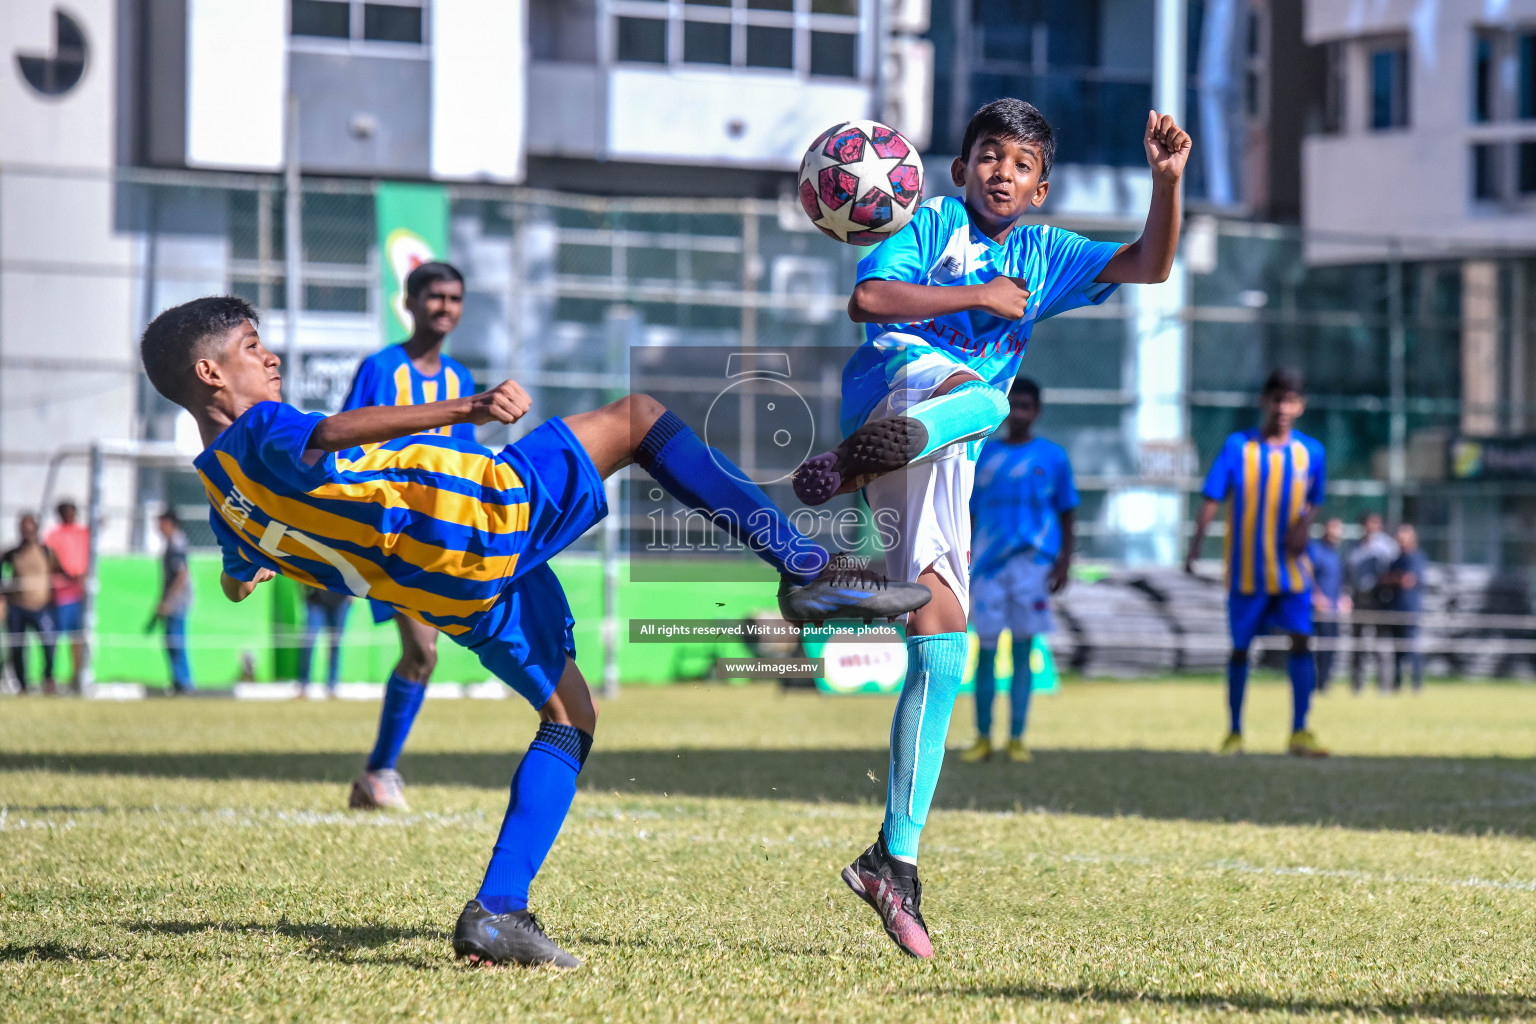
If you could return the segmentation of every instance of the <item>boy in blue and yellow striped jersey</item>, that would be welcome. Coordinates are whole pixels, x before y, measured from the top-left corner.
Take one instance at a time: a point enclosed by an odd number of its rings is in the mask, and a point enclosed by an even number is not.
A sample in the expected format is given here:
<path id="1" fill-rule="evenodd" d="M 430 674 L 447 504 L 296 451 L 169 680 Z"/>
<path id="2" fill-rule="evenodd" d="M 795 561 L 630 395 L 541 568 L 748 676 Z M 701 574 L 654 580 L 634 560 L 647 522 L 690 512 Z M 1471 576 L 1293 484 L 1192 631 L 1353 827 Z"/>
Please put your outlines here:
<path id="1" fill-rule="evenodd" d="M 166 310 L 149 325 L 140 344 L 144 367 L 155 389 L 193 414 L 206 448 L 194 461 L 212 507 L 210 521 L 224 554 L 224 594 L 239 602 L 277 572 L 311 586 L 375 599 L 454 638 L 539 711 L 541 726 L 513 778 L 511 800 L 480 889 L 459 917 L 453 940 L 456 955 L 476 960 L 579 966 L 579 961 L 549 939 L 527 908 L 529 886 L 555 840 L 575 794 L 576 780 L 590 750 L 597 713 L 574 656 L 571 612 L 548 560 L 608 513 L 602 479 L 633 462 L 687 506 L 701 512 L 780 571 L 779 609 L 787 620 L 892 617 L 925 604 L 929 593 L 920 585 L 894 583 L 834 558 L 806 537 L 719 451 L 707 447 L 681 420 L 648 396 L 634 394 L 595 411 L 549 420 L 500 452 L 433 431 L 444 426 L 516 421 L 529 410 L 529 397 L 514 381 L 451 401 L 354 409 L 325 418 L 282 404 L 279 359 L 260 344 L 255 311 L 238 297 L 209 297 Z"/>
<path id="2" fill-rule="evenodd" d="M 412 335 L 404 343 L 389 345 L 361 361 L 342 407 L 343 411 L 370 406 L 401 406 L 456 399 L 476 392 L 469 369 L 442 352 L 445 341 L 461 320 L 466 286 L 460 270 L 445 262 L 428 262 L 414 268 L 406 278 L 404 304 L 413 321 Z M 375 742 L 362 771 L 352 783 L 348 805 L 355 809 L 407 810 L 403 781 L 397 769 L 398 759 L 423 700 L 436 661 L 438 630 L 393 608 L 381 600 L 368 601 L 375 624 L 394 620 L 401 642 L 401 655 L 387 680 Z M 474 424 L 462 423 L 430 431 L 473 442 L 476 438 Z"/>
<path id="3" fill-rule="evenodd" d="M 1229 732 L 1219 750 L 1225 754 L 1242 753 L 1242 711 L 1248 671 L 1248 649 L 1254 637 L 1269 626 L 1289 634 L 1291 647 L 1287 666 L 1293 692 L 1293 720 L 1288 752 L 1303 757 L 1327 756 L 1306 725 L 1315 683 L 1315 667 L 1308 639 L 1313 632 L 1310 567 L 1305 556 L 1311 527 L 1324 501 L 1326 477 L 1325 454 L 1320 442 L 1292 428 L 1306 406 L 1300 372 L 1279 368 L 1268 376 L 1261 393 L 1261 426 L 1229 435 L 1203 483 L 1204 498 L 1186 560 L 1186 570 L 1191 572 L 1219 503 L 1228 503 L 1226 560 L 1229 588 L 1228 609 L 1233 648 L 1228 668 Z"/>

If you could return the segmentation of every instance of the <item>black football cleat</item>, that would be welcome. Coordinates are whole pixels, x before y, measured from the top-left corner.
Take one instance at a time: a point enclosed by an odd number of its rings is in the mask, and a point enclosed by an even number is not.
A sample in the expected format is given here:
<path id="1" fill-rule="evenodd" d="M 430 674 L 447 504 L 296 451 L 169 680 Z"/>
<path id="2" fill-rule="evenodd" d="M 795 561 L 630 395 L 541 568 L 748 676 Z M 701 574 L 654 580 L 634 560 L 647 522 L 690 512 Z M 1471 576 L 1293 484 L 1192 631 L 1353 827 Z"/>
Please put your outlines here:
<path id="1" fill-rule="evenodd" d="M 787 579 L 782 580 L 778 595 L 780 613 L 790 623 L 821 622 L 831 619 L 862 619 L 867 622 L 877 618 L 892 619 L 926 605 L 933 595 L 925 585 L 891 580 L 853 562 L 847 555 L 839 554 L 833 557 L 817 577 L 809 583 L 797 584 Z"/>
<path id="2" fill-rule="evenodd" d="M 793 475 L 793 490 L 805 505 L 820 505 L 837 495 L 857 490 L 876 478 L 903 468 L 917 458 L 927 446 L 929 438 L 928 429 L 918 420 L 905 416 L 894 416 L 865 423 L 832 450 L 805 460 Z"/>
<path id="3" fill-rule="evenodd" d="M 465 906 L 456 924 L 453 941 L 455 955 L 475 963 L 495 964 L 514 963 L 530 966 L 549 965 L 564 969 L 572 969 L 582 966 L 582 962 L 567 952 L 548 937 L 531 911 L 523 910 L 502 914 L 491 914 L 476 900 L 471 900 Z"/>
<path id="4" fill-rule="evenodd" d="M 920 909 L 922 890 L 915 866 L 897 861 L 889 855 L 882 832 L 875 844 L 866 849 L 855 862 L 843 869 L 841 876 L 846 885 L 877 913 L 887 934 L 904 953 L 915 958 L 928 959 L 933 958 L 933 949 Z"/>

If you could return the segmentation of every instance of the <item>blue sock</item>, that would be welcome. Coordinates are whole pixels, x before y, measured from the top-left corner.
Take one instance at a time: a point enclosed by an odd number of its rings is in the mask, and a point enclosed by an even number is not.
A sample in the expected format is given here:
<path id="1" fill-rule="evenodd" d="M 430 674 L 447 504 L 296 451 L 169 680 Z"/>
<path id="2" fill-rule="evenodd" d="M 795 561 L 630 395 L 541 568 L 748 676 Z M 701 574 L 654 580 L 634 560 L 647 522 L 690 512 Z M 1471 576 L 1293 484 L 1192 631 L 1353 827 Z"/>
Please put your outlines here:
<path id="1" fill-rule="evenodd" d="M 728 531 L 735 540 L 742 541 L 778 571 L 799 584 L 812 581 L 830 559 L 826 550 L 800 533 L 772 500 L 721 452 L 708 446 L 678 417 L 668 410 L 656 421 L 636 448 L 635 462 L 672 495 L 692 509 L 708 514 L 716 525 Z"/>
<path id="2" fill-rule="evenodd" d="M 1293 693 L 1293 732 L 1305 729 L 1316 681 L 1316 670 L 1312 652 L 1307 651 L 1299 653 L 1291 653 L 1288 659 L 1288 671 Z"/>
<path id="3" fill-rule="evenodd" d="M 920 834 L 930 808 L 942 765 L 953 706 L 961 684 L 968 654 L 968 636 L 963 632 L 907 637 L 908 671 L 892 724 L 887 804 L 883 828 L 889 852 L 895 858 L 916 863 Z"/>
<path id="4" fill-rule="evenodd" d="M 369 771 L 394 768 L 425 695 L 426 684 L 405 679 L 397 673 L 392 673 L 386 686 L 375 747 L 369 757 L 366 766 Z"/>
<path id="5" fill-rule="evenodd" d="M 1013 649 L 1013 672 L 1010 691 L 1010 739 L 1022 739 L 1026 729 L 1033 684 L 1031 657 L 1032 637 L 1015 638 Z"/>
<path id="6" fill-rule="evenodd" d="M 993 433 L 1003 422 L 1009 411 L 1008 400 L 1002 391 L 981 381 L 969 381 L 940 396 L 917 403 L 906 410 L 905 415 L 922 423 L 928 431 L 928 442 L 915 459 L 920 459 L 940 449 L 959 442 L 977 440 Z"/>
<path id="7" fill-rule="evenodd" d="M 1230 732 L 1241 734 L 1242 726 L 1242 714 L 1248 671 L 1248 661 L 1245 655 L 1240 661 L 1228 660 L 1228 701 L 1230 725 Z"/>
<path id="8" fill-rule="evenodd" d="M 503 914 L 527 908 L 530 884 L 549 853 L 570 808 L 576 789 L 576 780 L 591 747 L 592 735 L 573 726 L 544 722 L 513 777 L 509 805 L 476 899 L 492 914 Z"/>
<path id="9" fill-rule="evenodd" d="M 978 736 L 989 737 L 991 732 L 995 691 L 995 647 L 980 646 L 975 682 L 975 711 Z"/>

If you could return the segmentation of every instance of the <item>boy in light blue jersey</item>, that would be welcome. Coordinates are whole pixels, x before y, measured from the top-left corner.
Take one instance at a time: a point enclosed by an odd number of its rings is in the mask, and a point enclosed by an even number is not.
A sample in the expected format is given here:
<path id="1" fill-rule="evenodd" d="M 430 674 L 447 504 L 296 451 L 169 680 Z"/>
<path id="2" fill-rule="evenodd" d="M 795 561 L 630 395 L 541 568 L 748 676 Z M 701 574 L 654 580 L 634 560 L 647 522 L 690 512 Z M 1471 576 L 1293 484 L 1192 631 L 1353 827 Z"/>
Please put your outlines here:
<path id="1" fill-rule="evenodd" d="M 848 312 L 868 334 L 844 370 L 841 424 L 845 441 L 796 470 L 795 493 L 809 505 L 862 487 L 874 515 L 896 527 L 885 554 L 890 577 L 924 583 L 935 598 L 907 621 L 908 673 L 893 720 L 886 814 L 877 842 L 843 872 L 843 881 L 876 910 L 889 936 L 909 955 L 930 958 L 932 949 L 921 915 L 917 866 L 918 844 L 942 763 L 947 730 L 966 661 L 970 539 L 969 509 L 977 442 L 997 428 L 1007 413 L 1006 393 L 1036 322 L 1075 307 L 1103 301 L 1116 284 L 1163 282 L 1171 269 L 1178 238 L 1179 183 L 1190 149 L 1190 138 L 1168 117 L 1149 112 L 1143 143 L 1153 174 L 1152 200 L 1143 234 L 1132 244 L 1097 243 L 1050 225 L 1018 223 L 1025 213 L 1045 200 L 1055 143 L 1051 127 L 1033 105 L 1004 98 L 982 107 L 969 122 L 951 176 L 965 197 L 932 199 L 921 205 L 910 224 L 862 260 Z"/>
<path id="2" fill-rule="evenodd" d="M 1011 632 L 1013 655 L 1008 758 L 1019 763 L 1032 760 L 1023 741 L 1033 683 L 1030 652 L 1035 635 L 1048 635 L 1054 628 L 1049 597 L 1066 586 L 1074 544 L 1075 510 L 1080 503 L 1069 459 L 1060 445 L 1031 433 L 1041 410 L 1039 384 L 1028 378 L 1018 377 L 1009 393 L 1009 411 L 1002 430 L 987 440 L 978 458 L 971 510 L 973 530 L 971 623 L 977 632 L 980 648 L 975 680 L 976 741 L 960 755 L 967 763 L 988 760 L 992 754 L 991 730 L 998 640 L 1004 628 Z"/>
<path id="3" fill-rule="evenodd" d="M 1228 505 L 1226 557 L 1229 590 L 1228 605 L 1232 650 L 1228 665 L 1229 730 L 1218 751 L 1227 755 L 1243 753 L 1242 717 L 1252 639 L 1269 627 L 1290 635 L 1288 670 L 1293 692 L 1293 714 L 1288 753 L 1301 757 L 1327 756 L 1307 724 L 1317 671 L 1310 647 L 1313 622 L 1311 599 L 1312 571 L 1306 555 L 1310 531 L 1324 500 L 1327 473 L 1324 449 L 1318 441 L 1294 429 L 1294 422 L 1306 409 L 1301 373 L 1284 367 L 1269 374 L 1261 393 L 1261 425 L 1229 435 L 1209 470 L 1202 491 L 1204 497 L 1186 559 L 1186 571 L 1192 573 L 1211 520 L 1222 502 Z"/>
<path id="4" fill-rule="evenodd" d="M 388 346 L 361 361 L 342 407 L 343 411 L 372 406 L 407 406 L 465 397 L 477 392 L 469 370 L 442 352 L 445 341 L 461 320 L 465 288 L 463 276 L 457 268 L 445 262 L 428 262 L 414 268 L 405 280 L 405 307 L 412 317 L 412 335 L 405 342 Z M 408 810 L 403 781 L 397 769 L 398 759 L 423 700 L 436 662 L 438 629 L 398 612 L 383 601 L 369 600 L 369 605 L 375 625 L 394 620 L 400 637 L 402 653 L 386 682 L 376 740 L 362 772 L 354 779 L 349 795 L 350 808 Z M 436 428 L 430 432 L 475 442 L 475 425 L 464 423 Z"/>
<path id="5" fill-rule="evenodd" d="M 930 600 L 922 585 L 888 581 L 833 557 L 810 540 L 722 453 L 705 445 L 679 418 L 647 395 L 629 395 L 600 409 L 547 421 L 500 452 L 439 432 L 443 426 L 515 422 L 529 410 L 529 398 L 513 380 L 479 394 L 417 405 L 365 407 L 325 417 L 282 404 L 279 359 L 261 345 L 255 310 L 238 297 L 196 299 L 158 315 L 140 341 L 144 368 L 156 390 L 194 415 L 205 449 L 193 460 L 210 502 L 210 523 L 223 553 L 222 590 L 239 602 L 278 572 L 308 586 L 376 600 L 454 638 L 537 710 L 542 723 L 512 779 L 509 805 L 479 891 L 464 907 L 452 936 L 455 954 L 472 960 L 576 967 L 580 962 L 552 941 L 528 909 L 529 887 L 558 835 L 592 744 L 597 712 L 576 661 L 571 610 L 548 560 L 608 514 L 603 479 L 633 462 L 687 507 L 698 511 L 780 571 L 779 607 L 784 619 L 894 617 Z"/>

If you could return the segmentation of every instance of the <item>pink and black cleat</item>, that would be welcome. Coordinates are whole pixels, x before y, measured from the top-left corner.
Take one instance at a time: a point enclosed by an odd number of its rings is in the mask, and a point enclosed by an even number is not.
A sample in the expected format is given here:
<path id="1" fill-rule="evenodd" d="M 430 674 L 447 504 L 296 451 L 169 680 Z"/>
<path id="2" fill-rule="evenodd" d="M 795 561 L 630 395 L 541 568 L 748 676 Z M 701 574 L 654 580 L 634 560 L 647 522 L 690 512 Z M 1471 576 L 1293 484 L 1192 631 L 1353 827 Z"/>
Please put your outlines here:
<path id="1" fill-rule="evenodd" d="M 926 926 L 920 912 L 921 886 L 915 866 L 896 860 L 889 855 L 882 832 L 876 843 L 868 848 L 855 862 L 843 869 L 841 877 L 851 890 L 873 908 L 880 917 L 886 933 L 905 954 L 921 959 L 932 959 L 933 950 Z"/>
<path id="2" fill-rule="evenodd" d="M 860 427 L 833 450 L 810 458 L 803 462 L 793 475 L 793 488 L 798 498 L 806 505 L 820 505 L 837 495 L 858 490 L 880 476 L 904 468 L 920 455 L 928 443 L 928 429 L 920 422 L 907 416 L 894 416 L 869 422 Z"/>

